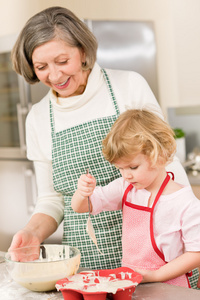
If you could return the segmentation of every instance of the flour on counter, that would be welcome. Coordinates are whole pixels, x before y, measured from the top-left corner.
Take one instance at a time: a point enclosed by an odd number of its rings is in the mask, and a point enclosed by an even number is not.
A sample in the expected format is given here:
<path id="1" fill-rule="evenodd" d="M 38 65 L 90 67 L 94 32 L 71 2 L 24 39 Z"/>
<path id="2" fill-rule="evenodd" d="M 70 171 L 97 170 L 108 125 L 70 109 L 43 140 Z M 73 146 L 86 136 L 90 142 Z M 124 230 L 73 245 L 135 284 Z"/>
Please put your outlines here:
<path id="1" fill-rule="evenodd" d="M 43 293 L 37 292 L 33 292 L 19 285 L 13 280 L 11 278 L 7 272 L 3 275 L 3 277 L 1 273 L 0 292 L 0 299 L 3 300 L 14 300 L 18 299 L 19 300 L 23 299 L 28 300 L 63 300 L 63 297 L 61 293 L 57 292 L 47 292 L 49 293 L 41 292 Z"/>

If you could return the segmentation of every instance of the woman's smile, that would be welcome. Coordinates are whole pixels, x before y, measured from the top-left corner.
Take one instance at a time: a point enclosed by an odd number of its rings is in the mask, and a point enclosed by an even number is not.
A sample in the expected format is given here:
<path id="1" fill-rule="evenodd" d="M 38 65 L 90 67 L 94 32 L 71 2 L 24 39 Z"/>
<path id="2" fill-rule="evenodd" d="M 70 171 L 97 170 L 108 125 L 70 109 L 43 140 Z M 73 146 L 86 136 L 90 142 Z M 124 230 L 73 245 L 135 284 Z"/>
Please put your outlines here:
<path id="1" fill-rule="evenodd" d="M 58 84 L 51 84 L 53 85 L 57 88 L 59 89 L 63 89 L 67 88 L 68 84 L 69 86 L 70 81 L 70 77 L 62 83 Z"/>

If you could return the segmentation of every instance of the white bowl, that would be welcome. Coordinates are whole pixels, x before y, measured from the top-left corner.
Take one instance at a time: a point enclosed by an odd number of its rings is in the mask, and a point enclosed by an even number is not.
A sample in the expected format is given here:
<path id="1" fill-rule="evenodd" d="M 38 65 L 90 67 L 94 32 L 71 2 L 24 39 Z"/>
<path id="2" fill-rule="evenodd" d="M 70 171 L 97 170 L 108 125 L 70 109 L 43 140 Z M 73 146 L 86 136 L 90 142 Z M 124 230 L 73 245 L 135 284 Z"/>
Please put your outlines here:
<path id="1" fill-rule="evenodd" d="M 79 268 L 80 262 L 80 252 L 77 248 L 65 245 L 54 245 L 46 244 L 44 245 L 32 246 L 20 248 L 10 251 L 5 254 L 6 266 L 9 273 L 14 281 L 30 290 L 35 291 L 47 291 L 54 290 L 56 282 L 61 279 L 71 275 L 75 274 Z"/>

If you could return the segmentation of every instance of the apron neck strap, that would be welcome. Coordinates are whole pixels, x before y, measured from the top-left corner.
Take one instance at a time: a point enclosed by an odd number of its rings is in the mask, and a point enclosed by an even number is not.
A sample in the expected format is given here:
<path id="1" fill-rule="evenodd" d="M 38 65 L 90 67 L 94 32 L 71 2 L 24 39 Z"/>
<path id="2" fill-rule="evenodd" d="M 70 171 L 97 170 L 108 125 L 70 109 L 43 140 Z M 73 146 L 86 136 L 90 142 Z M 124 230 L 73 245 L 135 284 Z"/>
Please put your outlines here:
<path id="1" fill-rule="evenodd" d="M 120 114 L 119 108 L 117 103 L 116 99 L 111 83 L 108 75 L 105 69 L 101 69 L 101 70 L 103 74 L 104 79 L 106 83 L 107 87 L 108 90 L 113 104 L 115 111 L 116 115 L 119 116 Z"/>
<path id="2" fill-rule="evenodd" d="M 167 174 L 158 192 L 156 196 L 153 204 L 152 209 L 153 210 L 161 195 L 163 191 L 168 183 L 170 179 L 170 177 L 168 173 Z"/>
<path id="3" fill-rule="evenodd" d="M 167 174 L 170 174 L 172 179 L 173 181 L 174 179 L 174 173 L 172 172 L 167 172 Z"/>
<path id="4" fill-rule="evenodd" d="M 150 232 L 151 242 L 153 247 L 155 251 L 164 262 L 165 260 L 164 254 L 159 250 L 155 241 L 153 223 L 153 214 L 155 206 L 159 199 L 163 191 L 168 183 L 170 179 L 170 177 L 168 173 L 167 174 L 164 181 L 163 182 L 157 194 L 152 207 L 150 218 Z"/>
<path id="5" fill-rule="evenodd" d="M 123 196 L 122 201 L 122 210 L 127 197 L 127 193 L 128 194 L 131 189 L 132 191 L 133 186 L 131 183 L 126 189 Z"/>
<path id="6" fill-rule="evenodd" d="M 153 204 L 152 209 L 153 210 L 163 191 L 168 183 L 170 179 L 169 173 L 172 175 L 172 180 L 174 180 L 174 174 L 172 172 L 167 172 L 167 174 L 158 192 L 156 196 Z M 127 194 L 132 190 L 133 186 L 131 183 L 126 189 L 123 196 L 122 201 L 122 209 L 123 207 L 127 197 Z"/>

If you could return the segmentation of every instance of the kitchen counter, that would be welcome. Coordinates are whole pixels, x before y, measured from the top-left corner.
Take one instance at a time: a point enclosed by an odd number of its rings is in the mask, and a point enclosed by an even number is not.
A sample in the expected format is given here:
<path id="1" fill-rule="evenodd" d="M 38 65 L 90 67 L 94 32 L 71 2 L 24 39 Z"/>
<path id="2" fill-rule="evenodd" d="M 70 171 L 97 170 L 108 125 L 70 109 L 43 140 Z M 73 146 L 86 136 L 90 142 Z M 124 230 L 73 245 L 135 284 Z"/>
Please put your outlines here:
<path id="1" fill-rule="evenodd" d="M 132 296 L 132 300 L 180 300 L 178 299 L 185 300 L 199 300 L 200 298 L 200 291 L 192 289 L 175 286 L 163 283 L 148 283 L 146 284 L 141 284 L 137 286 L 135 291 Z"/>
<path id="2" fill-rule="evenodd" d="M 176 299 L 187 300 L 189 299 L 194 300 L 200 300 L 200 291 L 196 290 L 179 287 L 166 284 L 162 283 L 149 283 L 147 284 L 141 284 L 137 286 L 135 291 L 132 296 L 132 300 L 178 300 Z M 34 292 L 30 291 L 19 285 L 13 281 L 7 272 L 5 262 L 1 262 L 0 265 L 0 300 L 45 300 L 63 300 L 62 292 L 53 291 L 55 292 L 42 292 L 44 293 Z M 0 255 L 4 255 L 4 253 L 0 252 Z"/>

